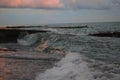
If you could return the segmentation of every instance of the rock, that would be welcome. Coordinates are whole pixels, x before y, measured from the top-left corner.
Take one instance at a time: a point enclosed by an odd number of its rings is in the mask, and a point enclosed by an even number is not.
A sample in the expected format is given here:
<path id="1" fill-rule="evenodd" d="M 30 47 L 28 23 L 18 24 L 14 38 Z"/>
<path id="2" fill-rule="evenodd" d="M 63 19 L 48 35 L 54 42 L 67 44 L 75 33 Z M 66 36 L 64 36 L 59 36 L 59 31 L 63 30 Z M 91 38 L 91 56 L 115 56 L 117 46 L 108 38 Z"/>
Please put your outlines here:
<path id="1" fill-rule="evenodd" d="M 8 48 L 0 48 L 0 52 L 4 52 L 11 51 L 15 51 L 17 50 L 13 50 Z"/>
<path id="2" fill-rule="evenodd" d="M 23 26 L 19 27 L 18 25 L 18 29 L 16 25 L 16 27 L 12 27 L 11 25 L 11 28 L 5 27 L 7 28 L 0 28 L 0 43 L 17 43 L 17 40 L 21 32 L 26 32 L 30 34 L 33 34 L 41 32 L 42 33 L 51 32 L 47 30 L 30 29 L 31 28 L 24 29 L 26 28 L 20 28 Z"/>
<path id="3" fill-rule="evenodd" d="M 50 52 L 50 53 L 55 54 L 62 55 L 60 56 L 65 56 L 65 53 L 62 47 L 55 47 L 57 48 L 53 48 Z"/>
<path id="4" fill-rule="evenodd" d="M 37 46 L 34 50 L 37 51 L 41 52 L 47 48 L 48 46 L 48 40 L 45 41 L 45 42 Z"/>
<path id="5" fill-rule="evenodd" d="M 101 33 L 89 34 L 87 35 L 91 36 L 104 37 L 118 37 L 119 39 L 120 35 L 120 32 L 99 32 Z"/>

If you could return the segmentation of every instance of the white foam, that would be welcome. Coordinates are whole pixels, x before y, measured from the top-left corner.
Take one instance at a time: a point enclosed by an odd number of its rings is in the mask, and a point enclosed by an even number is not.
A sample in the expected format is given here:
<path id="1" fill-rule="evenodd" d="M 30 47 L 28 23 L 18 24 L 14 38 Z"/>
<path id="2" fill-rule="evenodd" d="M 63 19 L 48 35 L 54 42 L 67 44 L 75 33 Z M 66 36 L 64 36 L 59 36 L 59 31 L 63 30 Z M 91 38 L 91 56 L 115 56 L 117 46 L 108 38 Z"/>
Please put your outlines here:
<path id="1" fill-rule="evenodd" d="M 36 41 L 37 43 L 38 38 L 37 34 L 29 34 L 25 36 L 21 39 L 17 39 L 17 42 L 21 45 L 28 46 L 34 44 Z"/>
<path id="2" fill-rule="evenodd" d="M 59 31 L 57 29 L 51 28 L 44 28 L 41 30 L 46 30 L 57 33 Z"/>
<path id="3" fill-rule="evenodd" d="M 59 62 L 57 63 L 56 67 L 55 67 L 51 69 L 49 69 L 43 73 L 38 75 L 36 78 L 36 80 L 94 80 L 92 77 L 92 75 L 89 70 L 86 64 L 81 58 L 80 54 L 78 53 L 68 53 L 65 58 L 64 58 Z"/>

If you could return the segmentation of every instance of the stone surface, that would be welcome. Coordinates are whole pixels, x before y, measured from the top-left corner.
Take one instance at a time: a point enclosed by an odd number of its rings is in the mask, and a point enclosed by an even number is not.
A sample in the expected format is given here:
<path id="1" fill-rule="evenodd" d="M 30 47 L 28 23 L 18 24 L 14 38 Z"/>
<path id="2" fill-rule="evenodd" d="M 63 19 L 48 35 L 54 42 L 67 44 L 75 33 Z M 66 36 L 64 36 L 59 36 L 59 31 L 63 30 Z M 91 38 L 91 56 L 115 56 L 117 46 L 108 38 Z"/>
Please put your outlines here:
<path id="1" fill-rule="evenodd" d="M 53 67 L 56 62 L 60 60 L 60 57 L 59 59 L 55 56 L 51 54 L 37 52 L 33 52 L 19 51 L 6 51 L 4 52 L 0 52 L 0 80 L 35 80 L 35 76 L 36 77 L 38 73 L 41 73 L 48 69 Z"/>

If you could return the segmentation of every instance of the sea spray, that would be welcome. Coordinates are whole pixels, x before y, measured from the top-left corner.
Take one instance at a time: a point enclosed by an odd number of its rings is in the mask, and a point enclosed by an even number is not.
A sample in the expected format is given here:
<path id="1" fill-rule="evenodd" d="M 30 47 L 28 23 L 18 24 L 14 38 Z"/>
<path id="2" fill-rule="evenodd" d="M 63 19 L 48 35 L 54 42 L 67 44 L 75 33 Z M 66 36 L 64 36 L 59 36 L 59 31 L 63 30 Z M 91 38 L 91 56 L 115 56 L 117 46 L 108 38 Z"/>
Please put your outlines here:
<path id="1" fill-rule="evenodd" d="M 56 64 L 56 66 L 51 69 L 46 70 L 44 73 L 39 74 L 36 78 L 36 80 L 94 80 L 92 77 L 92 75 L 89 70 L 86 64 L 81 58 L 80 54 L 78 53 L 71 53 L 71 52 L 67 54 L 65 58 L 64 58 L 59 62 Z"/>
<path id="2" fill-rule="evenodd" d="M 18 44 L 26 46 L 29 46 L 35 43 L 35 41 L 36 43 L 38 39 L 38 35 L 36 34 L 30 34 L 24 33 L 26 34 L 21 34 L 24 36 L 19 36 L 21 37 L 17 39 Z"/>

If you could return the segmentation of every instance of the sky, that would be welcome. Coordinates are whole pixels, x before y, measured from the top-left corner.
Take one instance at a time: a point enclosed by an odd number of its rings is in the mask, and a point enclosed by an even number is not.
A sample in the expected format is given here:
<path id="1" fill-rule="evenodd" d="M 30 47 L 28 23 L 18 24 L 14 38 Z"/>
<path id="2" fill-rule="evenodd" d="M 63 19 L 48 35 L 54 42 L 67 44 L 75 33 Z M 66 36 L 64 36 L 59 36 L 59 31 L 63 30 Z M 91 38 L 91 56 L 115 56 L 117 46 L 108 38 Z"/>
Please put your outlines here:
<path id="1" fill-rule="evenodd" d="M 63 23 L 71 23 L 88 22 L 105 22 L 120 21 L 120 0 L 0 0 L 0 25 L 33 25 L 46 24 Z"/>

